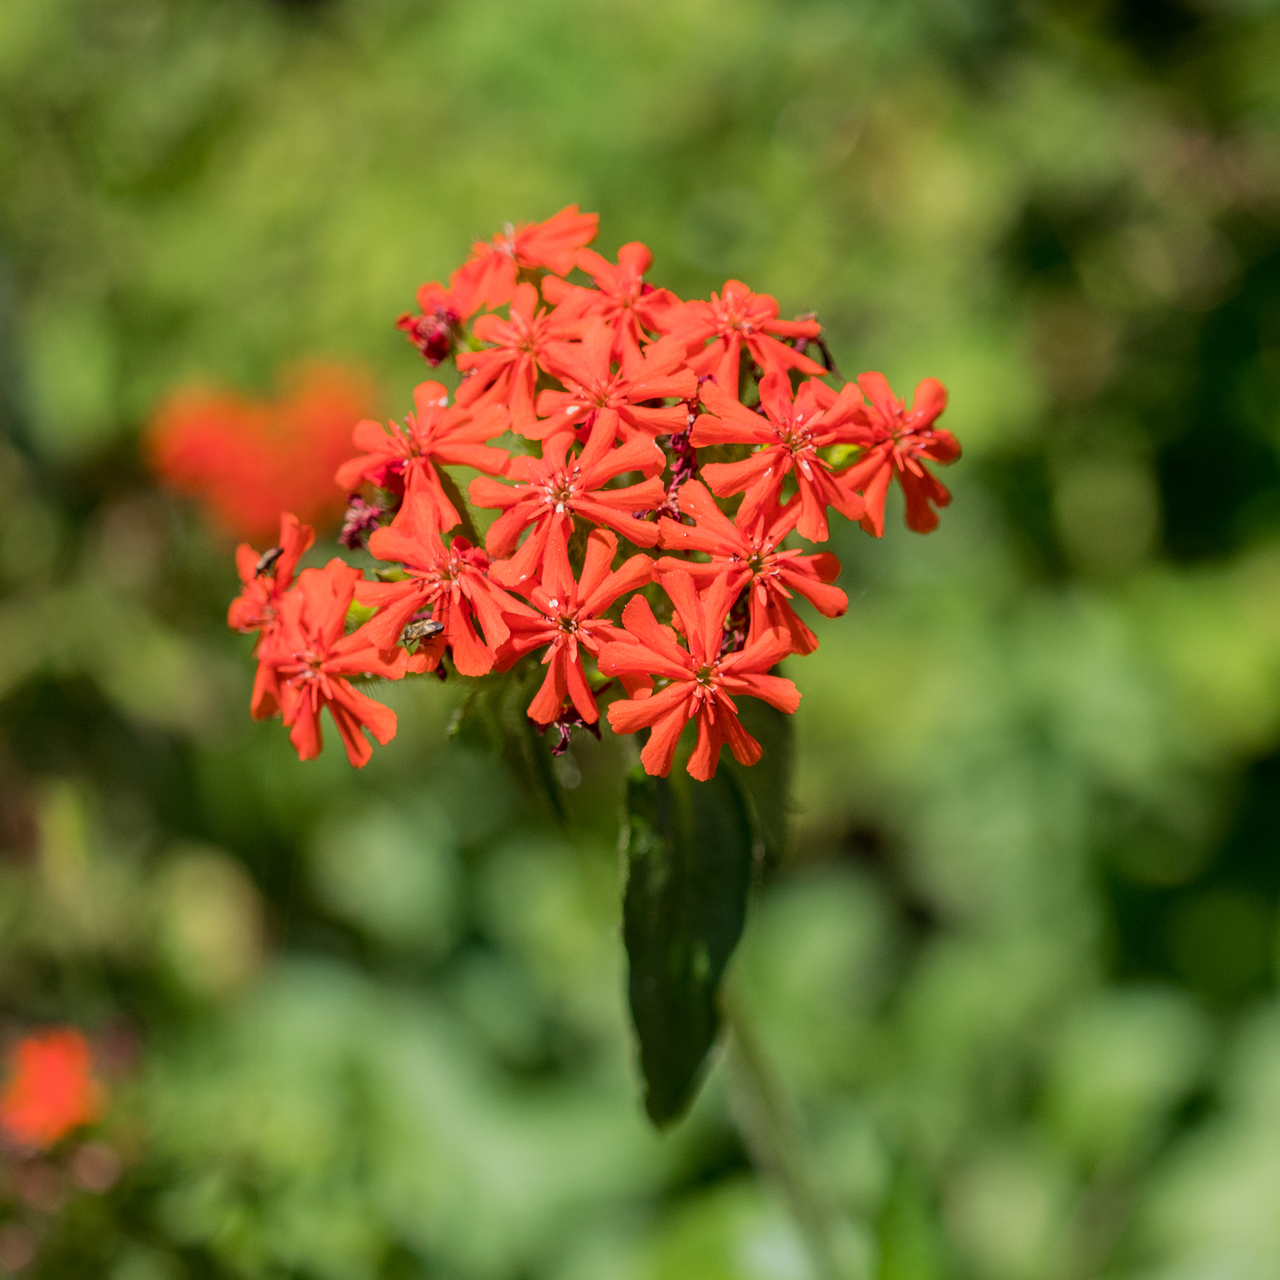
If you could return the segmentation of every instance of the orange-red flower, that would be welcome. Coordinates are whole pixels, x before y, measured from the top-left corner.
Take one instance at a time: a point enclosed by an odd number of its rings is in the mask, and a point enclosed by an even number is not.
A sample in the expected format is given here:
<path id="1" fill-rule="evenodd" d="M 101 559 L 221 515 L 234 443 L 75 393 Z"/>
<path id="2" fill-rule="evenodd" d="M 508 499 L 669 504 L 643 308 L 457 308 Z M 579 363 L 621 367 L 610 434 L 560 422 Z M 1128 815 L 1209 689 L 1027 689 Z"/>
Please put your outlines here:
<path id="1" fill-rule="evenodd" d="M 682 431 L 687 425 L 688 409 L 682 404 L 658 407 L 650 402 L 671 398 L 689 400 L 697 395 L 697 378 L 686 365 L 683 345 L 670 338 L 650 345 L 642 355 L 628 353 L 615 371 L 611 331 L 600 324 L 592 328 L 583 343 L 554 345 L 547 350 L 547 366 L 564 385 L 565 391 L 545 390 L 538 395 L 537 410 L 544 418 L 524 434 L 540 440 L 560 432 L 603 433 L 610 441 L 620 436 L 625 441 L 640 436 L 652 437 Z"/>
<path id="2" fill-rule="evenodd" d="M 466 375 L 455 397 L 460 405 L 503 403 L 509 407 L 513 428 L 527 434 L 535 428 L 534 393 L 539 372 L 547 367 L 548 344 L 580 339 L 586 326 L 583 322 L 566 319 L 560 314 L 537 310 L 537 290 L 527 282 L 517 285 L 507 321 L 495 315 L 481 316 L 474 328 L 474 337 L 492 345 L 481 351 L 459 353 L 456 366 Z"/>
<path id="3" fill-rule="evenodd" d="M 372 642 L 382 650 L 396 645 L 406 624 L 419 611 L 430 607 L 432 619 L 444 627 L 428 651 L 426 669 L 434 669 L 445 646 L 450 648 L 457 671 L 466 677 L 486 674 L 494 664 L 494 651 L 509 635 L 505 611 L 514 612 L 524 608 L 488 577 L 489 559 L 485 552 L 459 536 L 446 548 L 429 511 L 411 499 L 392 526 L 375 531 L 368 546 L 375 558 L 401 563 L 409 576 L 397 582 L 358 582 L 355 597 L 361 605 L 380 609 L 364 628 Z M 476 629 L 477 620 L 483 630 L 483 639 Z"/>
<path id="4" fill-rule="evenodd" d="M 835 477 L 846 492 L 862 491 L 866 508 L 861 525 L 876 537 L 883 535 L 885 501 L 890 480 L 896 475 L 906 498 L 906 523 L 915 532 L 928 533 L 938 526 L 938 517 L 933 507 L 946 507 L 952 499 L 949 490 L 924 467 L 925 459 L 948 465 L 960 456 L 960 446 L 952 432 L 932 426 L 947 404 L 947 392 L 939 381 L 929 377 L 918 384 L 910 411 L 893 393 L 886 379 L 880 373 L 865 373 L 857 381 L 871 403 L 860 408 L 856 416 L 858 429 L 851 438 L 866 449 L 858 461 Z"/>
<path id="5" fill-rule="evenodd" d="M 476 506 L 503 510 L 487 531 L 486 547 L 491 557 L 512 557 L 491 567 L 489 575 L 503 586 L 514 587 L 539 572 L 545 562 L 558 564 L 555 573 L 568 575 L 567 546 L 575 515 L 619 532 L 640 546 L 653 546 L 657 539 L 657 524 L 637 519 L 632 512 L 653 510 L 665 502 L 665 489 L 654 473 L 665 465 L 665 457 L 650 437 L 639 437 L 612 449 L 608 432 L 594 432 L 580 456 L 569 455 L 572 436 L 562 432 L 545 441 L 541 460 L 525 456 L 512 458 L 507 474 L 519 483 L 511 487 L 482 477 L 473 480 L 469 492 Z M 620 488 L 606 488 L 607 482 L 624 473 L 637 470 L 652 476 L 643 482 Z M 531 532 L 517 550 L 519 535 L 532 525 Z"/>
<path id="6" fill-rule="evenodd" d="M 320 751 L 320 711 L 328 705 L 355 765 L 372 756 L 364 731 L 385 742 L 395 731 L 395 716 L 351 687 L 354 676 L 394 678 L 439 667 L 446 652 L 461 675 L 478 677 L 541 652 L 546 673 L 528 712 L 537 724 L 560 731 L 553 755 L 567 749 L 574 726 L 600 734 L 601 718 L 588 676 L 592 654 L 603 674 L 619 677 L 630 698 L 610 709 L 617 731 L 654 730 L 641 755 L 650 772 L 668 772 L 683 725 L 698 724 L 691 774 L 710 778 L 725 742 L 743 764 L 761 753 L 737 718 L 734 696 L 747 693 L 792 712 L 799 694 L 769 669 L 784 653 L 812 653 L 818 640 L 797 613 L 797 595 L 830 618 L 847 610 L 836 556 L 784 547 L 792 531 L 813 542 L 828 537 L 828 507 L 881 534 L 886 488 L 897 474 L 912 529 L 931 530 L 950 495 L 925 466 L 960 454 L 953 436 L 933 427 L 946 395 L 934 380 L 922 382 L 908 411 L 876 373 L 835 391 L 805 350 L 815 342 L 832 368 L 816 319 L 781 320 L 776 300 L 732 279 L 708 301 L 687 303 L 645 281 L 654 255 L 639 241 L 623 245 L 614 263 L 588 248 L 599 219 L 572 204 L 542 223 L 505 227 L 448 278 L 418 289 L 419 312 L 397 322 L 432 366 L 454 359 L 462 378 L 453 406 L 441 382 L 422 382 L 403 426 L 360 420 L 352 436 L 358 452 L 335 470 L 350 499 L 339 542 L 397 565 L 368 582 L 338 561 L 293 578 L 312 531 L 290 515 L 281 523 L 280 546 L 261 558 L 246 542 L 236 553 L 243 590 L 227 614 L 233 628 L 258 632 L 253 715 L 282 711 L 303 759 Z M 244 517 L 300 508 L 253 488 L 270 469 L 229 437 L 215 432 L 153 432 L 172 479 L 215 471 L 201 453 L 240 459 L 219 475 L 219 502 Z M 446 467 L 478 470 L 468 492 L 474 505 L 497 510 L 481 549 L 450 533 L 467 517 Z M 676 604 L 672 627 L 659 626 L 643 597 L 626 602 L 622 629 L 607 614 L 655 574 Z M 542 445 L 540 458 L 496 447 L 511 428 Z M 634 556 L 612 571 L 620 537 L 667 554 Z M 350 635 L 343 634 L 352 600 L 374 615 Z M 230 417 L 263 415 L 265 408 L 233 402 Z M 741 404 L 738 387 L 755 382 L 760 403 Z M 592 279 L 587 288 L 564 279 L 576 267 Z M 741 495 L 732 519 L 715 501 Z"/>
<path id="7" fill-rule="evenodd" d="M 694 528 L 663 517 L 659 522 L 659 545 L 668 550 L 702 552 L 710 557 L 706 563 L 680 561 L 672 557 L 661 557 L 655 566 L 657 573 L 685 569 L 703 591 L 722 576 L 728 584 L 732 599 L 749 587 L 749 642 L 769 631 L 791 634 L 791 652 L 807 655 L 817 649 L 818 639 L 791 607 L 792 591 L 799 593 L 826 617 L 841 617 L 849 607 L 846 594 L 832 584 L 842 568 L 832 553 L 803 554 L 798 550 L 782 550 L 781 544 L 800 513 L 797 505 L 765 512 L 760 520 L 748 526 L 740 517 L 732 521 L 721 511 L 701 482 L 689 481 L 679 490 L 679 508 L 697 521 Z"/>
<path id="8" fill-rule="evenodd" d="M 335 558 L 322 569 L 305 569 L 281 604 L 278 626 L 260 642 L 259 661 L 273 669 L 278 705 L 300 759 L 314 759 L 323 747 L 319 713 L 327 706 L 342 739 L 351 765 L 363 768 L 373 753 L 360 729 L 366 728 L 384 745 L 396 735 L 395 712 L 354 689 L 347 678 L 366 674 L 397 680 L 411 670 L 425 670 L 426 661 L 411 657 L 400 647 L 389 655 L 372 641 L 366 626 L 344 636 L 345 619 L 362 573 Z M 264 716 L 276 708 L 263 708 Z"/>
<path id="9" fill-rule="evenodd" d="M 430 506 L 442 532 L 458 525 L 462 518 L 444 492 L 435 467 L 440 464 L 466 465 L 487 473 L 500 474 L 507 461 L 507 452 L 483 443 L 505 431 L 509 415 L 502 404 L 474 408 L 461 405 L 448 406 L 448 391 L 442 384 L 428 380 L 414 389 L 415 412 L 406 416 L 404 428 L 390 422 L 388 431 L 375 421 L 358 422 L 351 438 L 355 447 L 365 452 L 340 466 L 335 478 L 338 485 L 349 492 L 365 480 L 382 489 L 419 495 Z"/>
<path id="10" fill-rule="evenodd" d="M 653 562 L 646 554 L 636 554 L 615 571 L 610 570 L 618 543 L 614 534 L 598 528 L 589 535 L 581 580 L 559 574 L 553 564 L 540 583 L 521 586 L 536 611 L 510 615 L 507 619 L 511 634 L 498 656 L 498 670 L 506 670 L 524 654 L 547 645 L 542 661 L 548 669 L 542 685 L 527 709 L 533 722 L 545 727 L 558 719 L 567 696 L 585 724 L 595 724 L 599 714 L 583 665 L 583 652 L 596 656 L 603 642 L 627 638 L 622 629 L 600 615 L 623 594 L 637 589 L 651 579 Z"/>
<path id="11" fill-rule="evenodd" d="M 228 607 L 227 626 L 244 634 L 270 628 L 275 622 L 280 601 L 292 584 L 298 561 L 314 541 L 314 529 L 301 523 L 295 515 L 287 512 L 280 515 L 279 539 L 274 549 L 262 554 L 246 543 L 240 543 L 235 552 L 237 570 L 243 585 L 242 593 Z"/>
<path id="12" fill-rule="evenodd" d="M 693 777 L 704 781 L 715 775 L 721 746 L 727 743 L 739 764 L 752 765 L 759 760 L 763 748 L 740 724 L 733 694 L 757 697 L 787 713 L 795 712 L 801 696 L 791 681 L 767 672 L 790 651 L 790 635 L 772 631 L 763 633 L 739 651 L 722 654 L 723 626 L 735 595 L 725 576 L 715 579 L 701 599 L 691 576 L 682 570 L 659 574 L 658 580 L 673 602 L 689 646 L 681 647 L 673 630 L 658 624 L 646 599 L 635 595 L 623 611 L 623 624 L 630 634 L 629 641 L 604 645 L 597 660 L 602 673 L 619 677 L 650 676 L 670 681 L 662 690 L 610 705 L 608 719 L 615 732 L 626 734 L 648 727 L 652 732 L 640 755 L 647 773 L 664 777 L 669 773 L 679 737 L 691 719 L 697 724 L 697 741 L 686 768 Z"/>
<path id="13" fill-rule="evenodd" d="M 73 1028 L 58 1028 L 27 1036 L 18 1043 L 10 1055 L 11 1076 L 0 1099 L 0 1131 L 11 1142 L 27 1148 L 46 1148 L 80 1125 L 91 1123 L 99 1117 L 106 1097 L 101 1085 L 92 1077 L 90 1048 L 82 1033 Z"/>
<path id="14" fill-rule="evenodd" d="M 584 248 L 577 256 L 577 266 L 593 278 L 596 288 L 584 288 L 553 277 L 546 278 L 542 284 L 544 297 L 565 315 L 588 319 L 608 329 L 613 335 L 611 350 L 615 359 L 638 355 L 647 335 L 661 333 L 667 316 L 680 302 L 668 289 L 657 289 L 645 283 L 643 277 L 652 262 L 652 251 L 642 243 L 634 242 L 621 246 L 615 266 L 593 250 Z"/>
<path id="15" fill-rule="evenodd" d="M 760 398 L 765 417 L 746 409 L 733 395 L 713 382 L 704 383 L 699 394 L 709 412 L 698 417 L 689 436 L 694 447 L 731 443 L 753 444 L 760 447 L 742 462 L 703 465 L 701 473 L 712 491 L 720 497 L 746 491 L 738 516 L 747 528 L 780 496 L 784 478 L 794 471 L 799 509 L 795 527 L 809 541 L 823 541 L 828 537 L 827 506 L 833 506 L 851 520 L 863 517 L 863 503 L 852 488 L 838 484 L 827 461 L 818 456 L 817 449 L 853 440 L 853 412 L 861 400 L 856 387 L 848 386 L 837 397 L 823 384 L 811 381 L 801 385 L 793 400 L 786 373 L 770 372 L 760 382 Z"/>
<path id="16" fill-rule="evenodd" d="M 739 281 L 729 280 L 720 295 L 712 293 L 710 302 L 692 301 L 670 312 L 665 318 L 665 332 L 679 338 L 691 348 L 690 364 L 698 375 L 712 375 L 727 392 L 736 393 L 739 383 L 741 351 L 744 347 L 763 370 L 784 373 L 791 369 L 815 376 L 824 376 L 826 369 L 774 335 L 789 338 L 817 338 L 822 326 L 815 320 L 785 321 L 778 319 L 779 306 L 772 296 L 755 294 Z"/>
<path id="17" fill-rule="evenodd" d="M 519 270 L 545 268 L 559 276 L 567 275 L 573 267 L 577 253 L 594 239 L 598 230 L 598 214 L 581 214 L 576 204 L 565 207 L 543 223 L 508 225 L 489 242 L 477 241 L 472 245 L 472 258 L 456 273 L 455 280 L 491 310 L 511 301 L 517 282 Z"/>
<path id="18" fill-rule="evenodd" d="M 302 525 L 292 513 L 282 513 L 278 546 L 262 556 L 244 542 L 236 550 L 237 569 L 243 585 L 242 593 L 229 605 L 227 621 L 230 628 L 246 633 L 258 631 L 268 635 L 278 623 L 280 605 L 292 584 L 298 561 L 315 540 L 312 526 Z M 278 705 L 276 675 L 274 667 L 259 663 L 249 706 L 254 718 L 264 718 L 274 713 Z"/>
<path id="19" fill-rule="evenodd" d="M 144 442 L 152 470 L 163 483 L 197 500 L 213 523 L 228 534 L 253 541 L 273 536 L 282 510 L 294 511 L 304 523 L 330 527 L 342 516 L 344 497 L 333 485 L 333 470 L 349 455 L 352 425 L 368 413 L 374 395 L 366 377 L 335 367 L 316 365 L 290 375 L 285 393 L 275 401 L 255 400 L 233 393 L 179 389 L 160 406 L 148 427 Z"/>

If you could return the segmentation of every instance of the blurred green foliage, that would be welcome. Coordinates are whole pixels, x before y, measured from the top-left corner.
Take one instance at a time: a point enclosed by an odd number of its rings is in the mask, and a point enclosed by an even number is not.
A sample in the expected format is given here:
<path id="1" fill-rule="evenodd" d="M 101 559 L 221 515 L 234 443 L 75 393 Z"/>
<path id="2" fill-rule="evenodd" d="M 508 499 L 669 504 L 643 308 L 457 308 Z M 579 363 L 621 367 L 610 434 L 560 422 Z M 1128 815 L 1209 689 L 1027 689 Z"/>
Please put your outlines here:
<path id="1" fill-rule="evenodd" d="M 935 536 L 835 534 L 853 607 L 790 672 L 800 685 L 797 840 L 761 892 L 736 968 L 738 994 L 805 1136 L 808 1168 L 839 1214 L 849 1252 L 885 1280 L 1280 1276 L 1280 1014 L 1275 991 L 1280 829 L 1280 12 L 1266 0 L 1091 0 L 1087 3 L 550 0 L 536 4 L 401 0 L 14 0 L 0 7 L 0 650 L 0 1007 L 5 1031 L 71 1019 L 120 1052 L 105 1137 L 125 1158 L 124 1178 L 106 1194 L 0 1187 L 0 1266 L 18 1228 L 39 1241 L 39 1276 L 805 1280 L 812 1265 L 774 1184 L 752 1171 L 718 1066 L 687 1123 L 660 1139 L 642 1121 L 624 1012 L 616 828 L 625 743 L 578 743 L 561 768 L 576 820 L 568 837 L 509 772 L 445 734 L 462 691 L 430 682 L 386 690 L 403 728 L 359 775 L 335 752 L 300 766 L 280 728 L 248 721 L 249 642 L 222 629 L 232 561 L 139 467 L 136 436 L 158 395 L 191 378 L 266 390 L 282 362 L 320 355 L 370 364 L 397 415 L 424 369 L 390 324 L 421 281 L 448 273 L 473 237 L 574 201 L 602 213 L 602 250 L 642 238 L 657 252 L 656 280 L 696 297 L 738 275 L 794 313 L 818 310 L 845 375 L 879 367 L 904 391 L 926 374 L 946 381 L 966 458 L 946 476 L 957 496 Z"/>

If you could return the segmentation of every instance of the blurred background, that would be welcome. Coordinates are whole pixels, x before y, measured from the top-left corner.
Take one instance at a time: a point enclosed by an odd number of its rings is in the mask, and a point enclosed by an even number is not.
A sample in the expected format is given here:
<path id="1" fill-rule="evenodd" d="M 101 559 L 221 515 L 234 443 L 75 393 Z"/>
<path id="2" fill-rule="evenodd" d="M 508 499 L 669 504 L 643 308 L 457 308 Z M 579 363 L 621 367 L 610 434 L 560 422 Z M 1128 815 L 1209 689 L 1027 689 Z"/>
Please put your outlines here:
<path id="1" fill-rule="evenodd" d="M 402 729 L 359 774 L 336 747 L 302 766 L 279 725 L 250 722 L 251 641 L 223 627 L 235 583 L 229 534 L 150 478 L 142 434 L 157 405 L 181 386 L 287 399 L 299 362 L 329 361 L 382 416 L 405 414 L 426 367 L 393 324 L 423 280 L 446 277 L 474 238 L 575 202 L 602 215 L 601 251 L 643 238 L 657 254 L 652 279 L 694 298 L 738 276 L 794 314 L 817 311 L 844 376 L 880 368 L 902 392 L 929 374 L 946 382 L 965 458 L 944 475 L 956 498 L 934 534 L 835 532 L 852 606 L 789 671 L 803 689 L 795 849 L 763 886 L 737 966 L 740 996 L 805 1134 L 809 1165 L 857 1254 L 881 1280 L 1280 1276 L 1280 82 L 1280 9 L 1266 0 L 870 0 L 838 4 L 806 0 L 8 0 L 0 25 L 0 1037 L 68 1023 L 84 1030 L 109 1099 L 98 1124 L 37 1155 L 13 1147 L 0 1160 L 0 1270 L 47 1277 L 539 1280 L 809 1280 L 813 1268 L 780 1196 L 750 1167 L 718 1065 L 688 1121 L 660 1138 L 642 1120 L 625 1017 L 616 841 L 619 744 L 577 743 L 561 768 L 578 820 L 569 838 L 491 760 L 446 735 L 462 690 L 428 680 L 386 690 Z M 332 518 L 311 559 L 334 554 Z"/>

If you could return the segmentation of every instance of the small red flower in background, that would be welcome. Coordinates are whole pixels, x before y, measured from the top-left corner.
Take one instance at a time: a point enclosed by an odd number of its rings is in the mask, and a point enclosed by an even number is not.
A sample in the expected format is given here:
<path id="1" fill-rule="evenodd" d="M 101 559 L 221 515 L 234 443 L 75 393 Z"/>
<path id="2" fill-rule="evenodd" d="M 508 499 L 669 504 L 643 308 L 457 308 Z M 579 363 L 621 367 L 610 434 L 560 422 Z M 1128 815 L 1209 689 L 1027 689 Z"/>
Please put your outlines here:
<path id="1" fill-rule="evenodd" d="M 649 774 L 668 775 L 679 738 L 689 720 L 697 721 L 697 743 L 686 768 L 693 777 L 704 782 L 716 773 L 721 746 L 727 743 L 740 765 L 754 765 L 762 755 L 762 747 L 740 724 L 733 694 L 757 697 L 786 713 L 794 713 L 801 697 L 792 681 L 767 673 L 791 651 L 790 635 L 769 630 L 737 652 L 722 654 L 723 628 L 737 591 L 723 575 L 715 579 L 701 598 L 688 572 L 680 570 L 658 575 L 658 581 L 672 600 L 689 644 L 687 650 L 679 645 L 674 630 L 658 624 L 645 597 L 633 596 L 622 613 L 629 641 L 604 645 L 597 662 L 602 674 L 620 677 L 650 676 L 670 681 L 662 690 L 611 704 L 608 720 L 615 732 L 628 735 L 648 726 L 652 731 L 640 758 Z"/>
<path id="2" fill-rule="evenodd" d="M 98 1119 L 105 1101 L 104 1090 L 91 1074 L 91 1053 L 85 1037 L 75 1028 L 60 1028 L 27 1036 L 15 1046 L 10 1059 L 12 1074 L 0 1100 L 0 1131 L 10 1142 L 26 1148 L 46 1148 L 77 1127 Z"/>
<path id="3" fill-rule="evenodd" d="M 165 484 L 196 499 L 212 522 L 225 534 L 254 541 L 273 536 L 283 510 L 294 511 L 303 522 L 327 528 L 339 521 L 345 505 L 344 495 L 333 486 L 333 471 L 349 456 L 352 426 L 369 412 L 373 399 L 372 385 L 366 376 L 336 366 L 314 365 L 298 370 L 288 378 L 285 392 L 275 401 L 252 399 L 238 394 L 186 388 L 175 392 L 157 411 L 147 429 L 145 445 L 153 473 Z"/>
<path id="4" fill-rule="evenodd" d="M 865 449 L 864 456 L 836 477 L 846 490 L 863 492 L 867 509 L 861 521 L 865 530 L 877 537 L 883 536 L 885 499 L 891 478 L 896 475 L 906 497 L 906 524 L 915 532 L 931 533 L 939 523 L 934 507 L 946 507 L 951 501 L 950 491 L 923 466 L 925 459 L 948 465 L 960 456 L 960 446 L 952 432 L 932 426 L 947 404 L 947 392 L 939 381 L 929 377 L 918 384 L 910 411 L 893 393 L 886 379 L 880 373 L 865 373 L 856 380 L 871 403 L 857 411 L 858 428 L 850 438 Z"/>

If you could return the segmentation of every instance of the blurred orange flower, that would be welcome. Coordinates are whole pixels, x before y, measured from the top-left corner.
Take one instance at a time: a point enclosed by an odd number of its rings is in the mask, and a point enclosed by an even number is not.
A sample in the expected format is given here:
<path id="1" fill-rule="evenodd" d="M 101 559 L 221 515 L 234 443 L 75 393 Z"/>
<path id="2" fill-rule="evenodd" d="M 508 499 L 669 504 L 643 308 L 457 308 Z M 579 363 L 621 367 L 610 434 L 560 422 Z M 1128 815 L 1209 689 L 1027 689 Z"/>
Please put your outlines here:
<path id="1" fill-rule="evenodd" d="M 89 1044 L 75 1028 L 57 1028 L 23 1038 L 11 1053 L 12 1075 L 0 1099 L 0 1132 L 12 1142 L 22 1146 L 40 1148 L 51 1146 L 72 1129 L 97 1119 L 104 1101 L 104 1090 L 92 1076 Z"/>
<path id="2" fill-rule="evenodd" d="M 152 470 L 163 483 L 198 500 L 208 518 L 224 533 L 247 540 L 269 539 L 277 531 L 282 510 L 294 511 L 302 522 L 322 527 L 335 525 L 346 506 L 346 496 L 333 482 L 334 471 L 352 455 L 351 434 L 354 424 L 370 414 L 374 391 L 368 376 L 332 365 L 309 365 L 288 376 L 283 394 L 274 401 L 256 400 L 238 394 L 189 387 L 176 390 L 157 410 L 146 432 L 145 447 Z"/>

